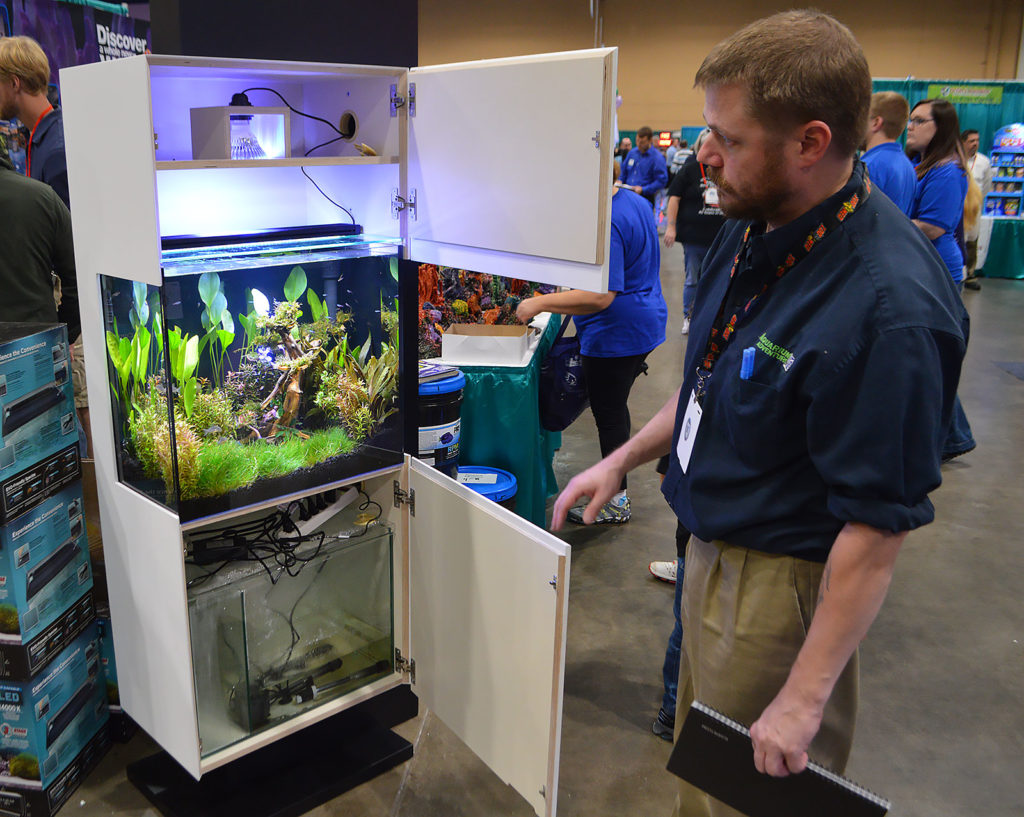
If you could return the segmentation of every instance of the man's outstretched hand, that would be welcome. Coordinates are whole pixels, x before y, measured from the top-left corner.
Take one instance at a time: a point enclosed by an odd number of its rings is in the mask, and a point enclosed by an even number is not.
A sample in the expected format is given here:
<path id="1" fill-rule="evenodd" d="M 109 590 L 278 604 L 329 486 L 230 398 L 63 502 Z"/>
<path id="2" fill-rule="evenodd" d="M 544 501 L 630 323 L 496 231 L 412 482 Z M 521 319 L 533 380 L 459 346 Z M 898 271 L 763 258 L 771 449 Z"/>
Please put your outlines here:
<path id="1" fill-rule="evenodd" d="M 610 465 L 606 459 L 602 461 L 574 477 L 560 494 L 555 503 L 552 518 L 551 529 L 555 531 L 560 530 L 570 509 L 576 506 L 582 497 L 591 497 L 583 515 L 584 523 L 592 524 L 601 508 L 619 491 L 624 472 L 620 468 Z"/>

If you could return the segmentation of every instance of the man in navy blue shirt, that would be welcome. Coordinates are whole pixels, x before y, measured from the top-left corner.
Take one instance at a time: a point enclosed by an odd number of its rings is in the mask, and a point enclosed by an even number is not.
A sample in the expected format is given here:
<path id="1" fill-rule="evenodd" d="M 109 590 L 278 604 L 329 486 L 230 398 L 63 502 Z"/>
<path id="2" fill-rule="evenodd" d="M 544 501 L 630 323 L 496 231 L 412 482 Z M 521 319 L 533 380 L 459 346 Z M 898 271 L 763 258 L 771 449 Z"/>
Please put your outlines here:
<path id="1" fill-rule="evenodd" d="M 640 194 L 653 206 L 658 192 L 667 185 L 668 177 L 665 159 L 660 150 L 652 147 L 653 130 L 645 125 L 637 133 L 637 147 L 632 148 L 622 161 L 619 186 L 627 187 Z"/>
<path id="2" fill-rule="evenodd" d="M 26 150 L 26 175 L 50 185 L 70 209 L 62 113 L 51 105 L 47 96 L 50 72 L 49 62 L 41 47 L 31 37 L 0 37 L 0 119 L 18 118 L 31 134 Z"/>
<path id="3" fill-rule="evenodd" d="M 851 747 L 857 695 L 857 650 L 885 598 L 899 550 L 908 531 L 931 522 L 935 513 L 927 494 L 939 485 L 941 450 L 966 345 L 967 318 L 947 271 L 931 246 L 885 196 L 874 194 L 854 154 L 866 131 L 872 79 L 862 51 L 848 29 L 820 11 L 790 11 L 754 22 L 713 48 L 696 75 L 705 93 L 704 115 L 711 133 L 697 155 L 718 187 L 720 206 L 728 219 L 704 263 L 680 389 L 631 441 L 571 481 L 555 503 L 552 525 L 560 528 L 568 509 L 590 496 L 583 520 L 590 522 L 629 469 L 671 453 L 663 491 L 690 537 L 682 600 L 684 645 L 679 682 L 679 707 L 697 699 L 752 727 L 753 763 L 759 771 L 778 777 L 803 771 L 809 758 L 842 772 Z M 737 812 L 682 783 L 677 814 L 731 816 Z"/>
<path id="4" fill-rule="evenodd" d="M 903 96 L 894 92 L 879 92 L 872 95 L 869 113 L 868 131 L 861 159 L 867 167 L 873 187 L 882 191 L 909 217 L 912 210 L 917 183 L 917 179 L 913 166 L 896 140 L 900 137 L 906 127 L 909 114 L 909 104 Z"/>

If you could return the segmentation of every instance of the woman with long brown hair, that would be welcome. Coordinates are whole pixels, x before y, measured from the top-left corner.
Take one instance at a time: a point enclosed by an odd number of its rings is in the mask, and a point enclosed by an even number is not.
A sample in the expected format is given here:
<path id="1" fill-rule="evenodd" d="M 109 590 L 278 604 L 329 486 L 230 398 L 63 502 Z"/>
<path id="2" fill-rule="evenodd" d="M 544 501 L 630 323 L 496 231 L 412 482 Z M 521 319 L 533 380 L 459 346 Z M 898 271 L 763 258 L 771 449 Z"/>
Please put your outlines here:
<path id="1" fill-rule="evenodd" d="M 963 237 L 964 205 L 968 187 L 966 158 L 959 136 L 960 129 L 956 111 L 952 104 L 943 99 L 930 99 L 917 103 L 911 112 L 907 134 L 907 152 L 915 166 L 918 181 L 911 213 L 912 220 L 932 242 L 948 269 L 958 288 L 962 286 L 964 272 Z M 947 461 L 970 451 L 976 445 L 965 413 L 957 396 L 942 452 L 942 460 Z"/>
<path id="2" fill-rule="evenodd" d="M 907 133 L 907 152 L 915 166 L 918 182 L 910 217 L 932 242 L 949 269 L 954 281 L 959 284 L 963 277 L 963 255 L 956 232 L 961 229 L 967 185 L 966 159 L 959 137 L 959 123 L 955 108 L 947 100 L 930 99 L 917 103 L 911 112 Z"/>

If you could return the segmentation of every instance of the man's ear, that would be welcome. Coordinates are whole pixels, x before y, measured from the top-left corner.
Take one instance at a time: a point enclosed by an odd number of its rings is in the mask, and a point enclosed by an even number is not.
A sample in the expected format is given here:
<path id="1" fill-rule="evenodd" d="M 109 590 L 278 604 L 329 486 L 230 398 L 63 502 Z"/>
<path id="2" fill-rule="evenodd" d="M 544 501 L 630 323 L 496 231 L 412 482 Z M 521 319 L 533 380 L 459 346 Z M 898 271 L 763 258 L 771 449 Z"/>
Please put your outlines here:
<path id="1" fill-rule="evenodd" d="M 824 122 L 819 120 L 813 120 L 800 126 L 796 135 L 799 143 L 799 163 L 806 168 L 812 166 L 824 158 L 832 142 L 832 135 L 830 127 Z"/>

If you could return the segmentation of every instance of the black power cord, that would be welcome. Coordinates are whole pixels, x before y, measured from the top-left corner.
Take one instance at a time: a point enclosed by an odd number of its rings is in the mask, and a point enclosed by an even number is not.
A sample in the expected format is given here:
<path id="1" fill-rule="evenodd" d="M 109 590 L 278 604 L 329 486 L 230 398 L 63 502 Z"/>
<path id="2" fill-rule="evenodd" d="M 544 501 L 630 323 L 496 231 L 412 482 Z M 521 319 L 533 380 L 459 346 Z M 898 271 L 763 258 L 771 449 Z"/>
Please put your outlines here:
<path id="1" fill-rule="evenodd" d="M 304 156 L 307 157 L 315 151 L 345 138 L 345 136 L 338 127 L 326 119 L 300 111 L 292 106 L 279 92 L 273 89 L 264 87 L 254 87 L 243 90 L 241 94 L 244 100 L 243 105 L 248 102 L 246 94 L 251 91 L 264 91 L 269 92 L 277 96 L 289 110 L 296 114 L 325 124 L 338 134 L 338 136 L 311 148 L 305 152 Z M 308 173 L 305 168 L 300 166 L 300 171 L 324 198 L 347 214 L 351 220 L 353 225 L 357 223 L 350 210 L 346 208 L 330 197 L 324 191 Z M 235 100 L 239 95 L 236 94 L 232 101 L 234 105 Z"/>

